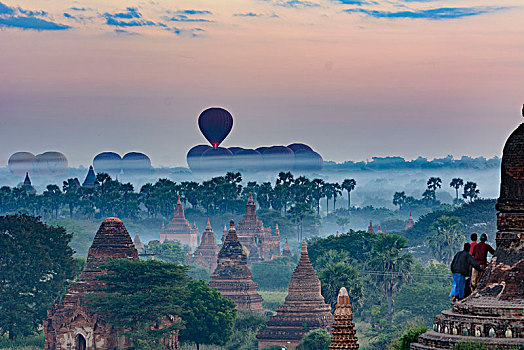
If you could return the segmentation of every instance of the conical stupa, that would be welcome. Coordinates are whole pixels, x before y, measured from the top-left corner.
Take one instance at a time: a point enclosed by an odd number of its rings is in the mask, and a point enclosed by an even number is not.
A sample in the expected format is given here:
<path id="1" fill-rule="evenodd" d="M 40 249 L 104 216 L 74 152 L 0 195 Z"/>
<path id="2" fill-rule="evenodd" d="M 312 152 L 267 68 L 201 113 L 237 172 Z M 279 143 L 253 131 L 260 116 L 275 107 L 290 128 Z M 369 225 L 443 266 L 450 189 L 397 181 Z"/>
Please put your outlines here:
<path id="1" fill-rule="evenodd" d="M 84 181 L 82 185 L 84 187 L 91 188 L 95 187 L 96 177 L 93 167 L 94 166 L 90 166 L 88 172 Z"/>
<path id="2" fill-rule="evenodd" d="M 218 255 L 217 266 L 215 270 L 211 276 L 211 280 L 208 285 L 219 290 L 223 297 L 227 297 L 234 301 L 239 309 L 262 310 L 262 298 L 256 291 L 258 284 L 252 281 L 252 274 L 247 265 L 247 255 L 237 236 L 233 220 L 231 220 L 228 234 Z"/>
<path id="3" fill-rule="evenodd" d="M 258 332 L 257 336 L 259 349 L 275 345 L 292 349 L 296 347 L 304 335 L 311 330 L 322 328 L 329 329 L 333 323 L 333 316 L 330 311 L 330 306 L 326 304 L 321 293 L 321 284 L 311 263 L 308 256 L 307 245 L 303 241 L 300 260 L 290 280 L 288 290 L 288 294 L 283 305 L 277 306 L 277 314 L 271 317 L 266 324 L 266 328 Z"/>
<path id="4" fill-rule="evenodd" d="M 433 329 L 419 336 L 418 343 L 411 345 L 411 349 L 450 349 L 459 343 L 483 343 L 490 349 L 519 349 L 524 347 L 524 122 L 511 135 L 504 146 L 501 168 L 501 180 L 500 195 L 496 207 L 498 211 L 497 218 L 496 252 L 484 272 L 477 289 L 468 297 L 460 301 L 452 303 L 452 308 L 444 311 L 435 317 Z"/>
<path id="5" fill-rule="evenodd" d="M 187 245 L 193 249 L 197 247 L 198 236 L 198 232 L 196 228 L 196 223 L 193 227 L 187 219 L 186 221 L 184 210 L 181 201 L 180 196 L 178 196 L 177 203 L 175 207 L 174 213 L 173 217 L 166 227 L 163 226 L 160 233 L 160 242 L 162 243 L 166 241 L 177 241 L 183 245 Z"/>
<path id="6" fill-rule="evenodd" d="M 45 338 L 45 350 L 64 349 L 103 349 L 126 348 L 130 345 L 125 337 L 118 337 L 118 331 L 104 321 L 100 315 L 91 313 L 84 304 L 84 297 L 89 293 L 98 292 L 103 282 L 96 279 L 104 273 L 100 265 L 113 258 L 138 259 L 138 253 L 129 234 L 121 221 L 116 218 L 108 218 L 101 225 L 88 252 L 87 262 L 78 280 L 72 283 L 61 301 L 54 304 L 51 310 L 48 310 L 47 317 L 43 322 Z"/>
<path id="7" fill-rule="evenodd" d="M 217 265 L 217 258 L 220 247 L 216 243 L 216 238 L 214 233 L 211 227 L 209 219 L 208 219 L 206 227 L 204 231 L 200 240 L 200 244 L 198 248 L 193 252 L 195 253 L 189 255 L 188 262 L 190 265 L 194 264 L 199 265 L 208 269 L 211 273 L 216 269 Z"/>
<path id="8" fill-rule="evenodd" d="M 282 256 L 292 257 L 292 254 L 288 241 L 287 237 L 285 240 L 285 244 L 283 249 Z"/>
<path id="9" fill-rule="evenodd" d="M 337 302 L 336 309 L 334 313 L 334 322 L 332 331 L 331 340 L 329 347 L 330 350 L 347 349 L 358 349 L 359 347 L 355 329 L 354 330 L 355 325 L 353 322 L 353 317 L 349 295 L 345 287 L 342 287 L 339 292 Z"/>

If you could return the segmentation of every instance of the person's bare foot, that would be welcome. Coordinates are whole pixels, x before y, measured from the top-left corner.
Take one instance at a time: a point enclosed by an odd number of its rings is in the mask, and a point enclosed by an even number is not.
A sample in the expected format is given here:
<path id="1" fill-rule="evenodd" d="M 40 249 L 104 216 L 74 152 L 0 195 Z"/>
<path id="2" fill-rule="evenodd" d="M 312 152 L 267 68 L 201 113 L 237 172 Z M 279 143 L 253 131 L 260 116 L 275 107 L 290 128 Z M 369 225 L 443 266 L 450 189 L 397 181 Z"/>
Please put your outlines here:
<path id="1" fill-rule="evenodd" d="M 452 302 L 456 302 L 457 301 L 457 297 L 455 295 L 454 297 L 453 295 Z"/>

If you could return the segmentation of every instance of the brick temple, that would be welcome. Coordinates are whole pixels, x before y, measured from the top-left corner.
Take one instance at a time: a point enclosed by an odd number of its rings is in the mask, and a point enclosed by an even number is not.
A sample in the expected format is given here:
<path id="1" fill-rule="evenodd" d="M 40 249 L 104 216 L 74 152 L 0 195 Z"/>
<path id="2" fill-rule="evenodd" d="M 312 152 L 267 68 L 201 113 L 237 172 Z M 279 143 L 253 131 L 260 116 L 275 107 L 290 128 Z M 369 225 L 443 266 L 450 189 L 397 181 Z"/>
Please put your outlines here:
<path id="1" fill-rule="evenodd" d="M 251 280 L 253 276 L 247 265 L 247 254 L 238 238 L 233 220 L 230 223 L 230 228 L 223 245 L 218 255 L 217 266 L 215 270 L 211 276 L 211 280 L 208 285 L 219 290 L 222 296 L 229 298 L 235 302 L 238 309 L 263 310 L 262 305 L 263 298 L 256 292 L 258 285 Z"/>
<path id="2" fill-rule="evenodd" d="M 177 202 L 174 212 L 174 216 L 165 228 L 163 223 L 160 235 L 160 242 L 163 243 L 166 241 L 178 241 L 183 245 L 187 245 L 194 250 L 198 244 L 198 230 L 196 227 L 196 225 L 192 226 L 185 217 L 184 210 L 181 203 L 180 197 L 179 195 Z"/>
<path id="3" fill-rule="evenodd" d="M 207 269 L 211 272 L 215 271 L 217 264 L 217 259 L 220 248 L 217 244 L 215 235 L 208 219 L 206 227 L 204 231 L 200 240 L 200 244 L 193 254 L 190 253 L 188 257 L 188 264 L 191 265 L 195 264 L 203 267 Z"/>
<path id="4" fill-rule="evenodd" d="M 266 328 L 258 332 L 257 336 L 258 342 L 258 349 L 263 349 L 274 345 L 293 349 L 299 344 L 303 336 L 309 331 L 320 328 L 329 329 L 333 323 L 333 316 L 330 311 L 330 306 L 326 304 L 321 293 L 321 284 L 311 263 L 308 256 L 307 245 L 303 241 L 300 260 L 290 280 L 288 290 L 288 294 L 283 305 L 277 306 L 277 314 L 271 317 L 266 324 Z"/>
<path id="5" fill-rule="evenodd" d="M 282 256 L 291 257 L 292 255 L 292 254 L 288 241 L 288 240 L 286 237 L 284 247 L 282 252 Z"/>
<path id="6" fill-rule="evenodd" d="M 271 228 L 264 227 L 263 222 L 258 219 L 256 208 L 251 192 L 245 208 L 245 214 L 242 220 L 238 221 L 237 232 L 238 238 L 243 246 L 247 249 L 249 262 L 250 263 L 262 261 L 267 261 L 279 256 L 280 256 L 280 244 L 281 240 L 278 228 L 278 225 L 273 234 Z"/>
<path id="7" fill-rule="evenodd" d="M 355 325 L 353 322 L 353 317 L 349 295 L 345 287 L 342 287 L 339 292 L 337 302 L 336 309 L 334 313 L 334 323 L 332 329 L 331 342 L 329 346 L 329 350 L 350 349 L 358 349 L 359 347 L 355 329 L 354 330 Z"/>
<path id="8" fill-rule="evenodd" d="M 139 253 L 142 253 L 145 247 L 143 243 L 141 241 L 139 237 L 138 232 L 135 235 L 133 242 L 135 247 Z"/>
<path id="9" fill-rule="evenodd" d="M 100 265 L 112 258 L 138 259 L 138 254 L 128 233 L 122 222 L 116 218 L 108 218 L 101 225 L 88 252 L 87 262 L 78 280 L 70 285 L 67 293 L 60 302 L 56 301 L 51 310 L 48 310 L 47 317 L 43 322 L 45 338 L 45 350 L 57 350 L 74 349 L 85 350 L 127 348 L 129 344 L 126 338 L 117 336 L 117 331 L 105 322 L 99 315 L 90 313 L 84 303 L 84 298 L 87 294 L 99 289 L 102 284 L 96 278 L 104 273 Z"/>
<path id="10" fill-rule="evenodd" d="M 460 301 L 452 303 L 452 308 L 444 311 L 435 317 L 433 329 L 419 336 L 418 343 L 411 345 L 411 349 L 451 349 L 458 343 L 486 343 L 490 348 L 509 349 L 524 347 L 524 124 L 521 124 L 511 135 L 505 144 L 502 161 L 500 196 L 497 203 L 497 221 L 496 250 L 491 262 L 485 271 L 477 288 L 472 295 Z"/>

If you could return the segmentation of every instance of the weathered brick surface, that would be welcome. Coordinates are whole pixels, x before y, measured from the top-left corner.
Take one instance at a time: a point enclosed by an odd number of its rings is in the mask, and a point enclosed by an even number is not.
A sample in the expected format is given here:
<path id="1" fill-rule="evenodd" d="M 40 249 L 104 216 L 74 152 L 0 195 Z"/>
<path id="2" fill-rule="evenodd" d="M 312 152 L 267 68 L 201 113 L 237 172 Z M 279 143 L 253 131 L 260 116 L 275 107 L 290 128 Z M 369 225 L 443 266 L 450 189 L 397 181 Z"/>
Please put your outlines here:
<path id="1" fill-rule="evenodd" d="M 354 328 L 353 317 L 350 300 L 347 290 L 343 287 L 340 291 L 338 296 L 336 308 L 334 315 L 334 321 L 331 338 L 331 342 L 329 346 L 329 350 L 350 349 L 358 349 L 359 347 L 355 329 Z"/>
<path id="2" fill-rule="evenodd" d="M 87 263 L 78 280 L 70 285 L 68 292 L 63 298 L 61 302 L 56 302 L 48 313 L 47 318 L 44 322 L 45 350 L 54 350 L 77 349 L 81 338 L 85 340 L 85 350 L 125 348 L 129 346 L 126 337 L 117 337 L 117 331 L 105 322 L 101 316 L 89 312 L 84 303 L 84 297 L 99 288 L 101 283 L 96 278 L 104 273 L 100 266 L 110 258 L 117 258 L 138 259 L 138 254 L 128 233 L 122 222 L 116 218 L 108 218 L 101 225 L 96 234 L 88 253 Z"/>
<path id="3" fill-rule="evenodd" d="M 242 245 L 247 249 L 248 255 L 248 263 L 271 260 L 275 257 L 280 256 L 280 244 L 281 240 L 277 224 L 274 234 L 272 233 L 271 228 L 264 227 L 263 222 L 259 220 L 256 211 L 256 207 L 251 192 L 245 208 L 245 214 L 242 220 L 239 221 L 236 230 L 238 238 Z"/>
<path id="4" fill-rule="evenodd" d="M 238 239 L 233 221 L 230 221 L 230 228 L 223 245 L 218 255 L 217 266 L 215 270 L 211 276 L 211 280 L 208 285 L 219 290 L 222 296 L 229 298 L 234 301 L 238 309 L 262 310 L 262 297 L 256 292 L 258 285 L 251 280 L 253 276 L 247 265 L 247 254 L 244 248 Z"/>
<path id="5" fill-rule="evenodd" d="M 497 207 L 498 212 L 497 220 L 498 230 L 496 238 L 497 249 L 481 280 L 477 289 L 470 297 L 452 304 L 452 309 L 444 311 L 435 317 L 433 330 L 421 335 L 417 344 L 412 344 L 411 349 L 451 349 L 458 342 L 480 342 L 488 344 L 491 348 L 508 349 L 524 345 L 524 124 L 521 124 L 509 138 L 504 148 L 502 163 L 501 189 Z"/>
<path id="6" fill-rule="evenodd" d="M 292 349 L 296 347 L 302 338 L 304 334 L 311 330 L 320 328 L 329 329 L 333 323 L 333 316 L 330 311 L 330 306 L 326 304 L 321 293 L 321 285 L 319 280 L 308 257 L 307 246 L 305 241 L 302 246 L 301 257 L 289 283 L 288 294 L 283 305 L 277 306 L 277 314 L 271 317 L 266 324 L 266 328 L 260 331 L 257 335 L 259 349 L 274 345 L 284 346 L 288 349 Z"/>
<path id="7" fill-rule="evenodd" d="M 211 227 L 210 223 L 208 218 L 207 225 L 202 235 L 199 247 L 195 251 L 194 253 L 190 253 L 188 257 L 188 264 L 193 265 L 193 264 L 203 266 L 211 272 L 215 271 L 217 264 L 217 258 L 220 248 L 217 244 L 215 235 Z"/>

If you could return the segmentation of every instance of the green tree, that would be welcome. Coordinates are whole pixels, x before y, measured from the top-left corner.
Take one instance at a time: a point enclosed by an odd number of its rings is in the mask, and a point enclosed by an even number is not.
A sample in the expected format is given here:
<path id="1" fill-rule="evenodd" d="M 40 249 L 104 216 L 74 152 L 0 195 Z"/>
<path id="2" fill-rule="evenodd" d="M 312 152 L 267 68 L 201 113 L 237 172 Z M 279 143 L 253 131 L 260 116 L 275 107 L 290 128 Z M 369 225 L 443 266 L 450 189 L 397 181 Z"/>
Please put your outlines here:
<path id="1" fill-rule="evenodd" d="M 339 291 L 342 287 L 346 287 L 351 300 L 353 310 L 355 311 L 362 306 L 364 295 L 364 287 L 360 277 L 360 273 L 355 267 L 343 262 L 339 262 L 337 263 L 331 263 L 324 267 L 319 273 L 319 277 L 321 284 L 322 294 L 326 302 L 334 308 L 336 304 Z"/>
<path id="2" fill-rule="evenodd" d="M 442 180 L 438 177 L 430 177 L 428 181 L 427 182 L 427 188 L 433 191 L 435 191 L 439 188 L 441 188 Z"/>
<path id="3" fill-rule="evenodd" d="M 348 210 L 351 210 L 351 196 L 350 198 L 351 191 L 353 191 L 355 189 L 356 185 L 356 180 L 354 179 L 345 179 L 342 184 L 341 187 L 342 190 L 346 190 L 348 195 Z"/>
<path id="4" fill-rule="evenodd" d="M 460 200 L 459 199 L 459 190 L 463 185 L 464 184 L 463 179 L 459 178 L 453 178 L 450 183 L 449 185 L 456 190 L 456 201 Z"/>
<path id="5" fill-rule="evenodd" d="M 393 204 L 399 206 L 399 210 L 401 210 L 405 204 L 406 202 L 406 195 L 404 191 L 400 192 L 395 192 L 393 198 Z"/>
<path id="6" fill-rule="evenodd" d="M 63 188 L 62 186 L 63 194 L 63 198 L 64 202 L 68 205 L 70 217 L 72 220 L 75 207 L 79 205 L 81 195 L 79 190 L 80 186 L 78 184 L 74 179 L 70 178 L 63 182 Z"/>
<path id="7" fill-rule="evenodd" d="M 337 211 L 336 210 L 336 201 L 337 197 L 342 195 L 342 190 L 340 184 L 336 183 L 334 183 L 332 184 L 333 188 L 333 209 L 334 207 L 333 212 Z"/>
<path id="8" fill-rule="evenodd" d="M 480 192 L 478 188 L 476 183 L 471 181 L 469 181 L 464 185 L 464 189 L 463 198 L 467 199 L 468 197 L 470 203 L 477 198 Z"/>
<path id="9" fill-rule="evenodd" d="M 464 242 L 464 235 L 461 230 L 463 226 L 461 220 L 455 216 L 442 215 L 431 224 L 430 229 L 430 233 L 427 238 L 426 243 L 431 252 L 436 259 L 448 265 L 451 261 L 455 253 L 460 250 L 462 245 Z"/>
<path id="10" fill-rule="evenodd" d="M 144 252 L 148 254 L 153 254 L 154 259 L 161 260 L 168 263 L 176 263 L 180 265 L 185 265 L 187 258 L 187 252 L 184 251 L 180 242 L 176 241 L 165 241 L 164 243 L 160 243 L 157 241 L 152 241 L 144 246 Z"/>
<path id="11" fill-rule="evenodd" d="M 189 278 L 186 273 L 188 268 L 180 265 L 151 260 L 146 261 L 126 259 L 113 259 L 101 266 L 108 272 L 98 278 L 105 283 L 97 292 L 104 294 L 89 294 L 87 298 L 89 308 L 94 312 L 103 313 L 106 320 L 116 328 L 120 330 L 119 333 L 129 338 L 135 345 L 146 344 L 151 348 L 161 348 L 160 343 L 163 338 L 182 328 L 182 323 L 177 320 L 176 316 L 182 315 L 184 311 L 188 292 L 186 288 Z M 159 324 L 164 320 L 164 328 L 158 329 L 155 325 Z"/>
<path id="12" fill-rule="evenodd" d="M 298 350 L 328 350 L 331 339 L 331 337 L 328 331 L 324 329 L 315 329 L 305 334 L 301 341 L 296 348 Z"/>
<path id="13" fill-rule="evenodd" d="M 316 202 L 317 214 L 318 215 L 320 215 L 320 201 L 325 195 L 325 184 L 324 180 L 320 179 L 313 179 L 311 183 L 311 195 Z"/>
<path id="14" fill-rule="evenodd" d="M 312 214 L 313 212 L 309 203 L 303 202 L 296 202 L 291 208 L 289 212 L 291 220 L 297 225 L 297 237 L 298 241 L 302 241 L 303 237 L 303 223 L 305 217 Z"/>
<path id="15" fill-rule="evenodd" d="M 187 291 L 187 298 L 182 315 L 185 325 L 180 334 L 180 339 L 183 341 L 195 342 L 197 350 L 199 350 L 200 344 L 209 344 L 222 345 L 226 344 L 231 337 L 236 316 L 236 306 L 234 302 L 228 298 L 222 297 L 220 293 L 217 289 L 208 287 L 204 281 L 200 280 L 193 280 L 188 282 L 186 287 Z"/>
<path id="16" fill-rule="evenodd" d="M 60 209 L 62 202 L 62 193 L 58 185 L 50 184 L 52 185 L 47 185 L 46 190 L 42 193 L 43 197 L 51 210 L 54 214 L 55 219 L 58 218 L 58 212 Z"/>
<path id="17" fill-rule="evenodd" d="M 273 195 L 272 194 L 273 190 L 270 182 L 265 182 L 258 186 L 255 191 L 256 197 L 256 199 L 258 204 L 261 209 L 269 209 L 271 205 L 271 199 Z"/>
<path id="18" fill-rule="evenodd" d="M 42 223 L 39 218 L 25 215 L 0 216 L 0 336 L 7 333 L 10 339 L 28 335 L 37 330 L 56 297 L 63 291 L 68 281 L 74 277 L 75 269 L 75 263 L 72 257 L 73 251 L 68 245 L 72 238 L 72 234 L 67 234 L 64 228 L 49 226 Z"/>
<path id="19" fill-rule="evenodd" d="M 286 257 L 280 257 L 270 261 L 263 261 L 256 263 L 252 263 L 251 270 L 253 274 L 253 281 L 257 282 L 260 289 L 269 290 L 286 290 L 293 272 L 296 266 L 296 262 L 292 258 Z"/>
<path id="20" fill-rule="evenodd" d="M 407 246 L 405 238 L 397 235 L 379 235 L 371 250 L 369 259 L 367 264 L 372 272 L 372 276 L 374 281 L 382 290 L 387 299 L 388 305 L 388 311 L 387 320 L 391 321 L 393 314 L 393 297 L 402 287 L 405 282 L 409 281 L 413 262 L 413 258 L 410 254 L 402 252 Z"/>

